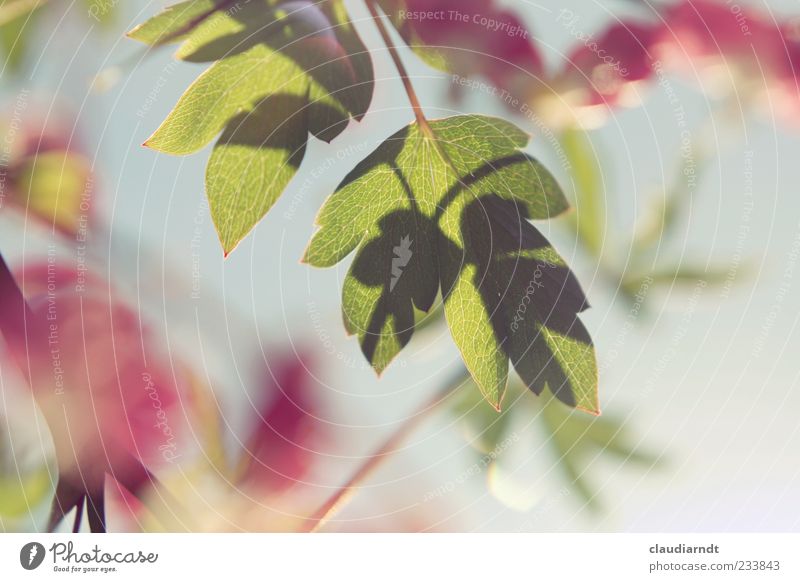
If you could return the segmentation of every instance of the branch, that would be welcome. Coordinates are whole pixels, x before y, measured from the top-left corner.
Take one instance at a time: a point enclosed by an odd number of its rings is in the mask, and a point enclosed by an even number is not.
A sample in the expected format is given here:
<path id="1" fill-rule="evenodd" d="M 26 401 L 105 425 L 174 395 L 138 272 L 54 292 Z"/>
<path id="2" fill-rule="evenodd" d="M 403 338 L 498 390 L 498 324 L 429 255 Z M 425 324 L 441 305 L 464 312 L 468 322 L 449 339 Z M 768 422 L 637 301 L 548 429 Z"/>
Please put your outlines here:
<path id="1" fill-rule="evenodd" d="M 383 461 L 396 452 L 404 440 L 434 411 L 446 400 L 449 395 L 470 378 L 469 373 L 463 368 L 456 373 L 453 381 L 446 382 L 443 387 L 434 394 L 433 398 L 426 401 L 393 433 L 386 440 L 376 451 L 372 453 L 346 484 L 336 491 L 304 524 L 302 531 L 307 532 L 317 532 L 350 500 L 362 483 L 368 479 Z"/>

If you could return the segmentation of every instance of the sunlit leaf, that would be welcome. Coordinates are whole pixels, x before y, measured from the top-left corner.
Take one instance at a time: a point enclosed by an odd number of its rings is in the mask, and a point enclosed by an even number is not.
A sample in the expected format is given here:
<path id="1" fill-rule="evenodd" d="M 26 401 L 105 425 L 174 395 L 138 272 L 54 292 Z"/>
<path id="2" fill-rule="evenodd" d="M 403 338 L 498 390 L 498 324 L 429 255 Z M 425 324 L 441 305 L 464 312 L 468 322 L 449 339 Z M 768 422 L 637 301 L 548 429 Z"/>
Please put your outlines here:
<path id="1" fill-rule="evenodd" d="M 526 384 L 538 394 L 547 386 L 568 404 L 597 412 L 597 373 L 592 340 L 576 315 L 588 306 L 579 284 L 555 250 L 527 219 L 548 219 L 568 209 L 567 202 L 552 175 L 537 161 L 521 151 L 529 137 L 507 121 L 480 116 L 458 116 L 431 122 L 423 127 L 415 123 L 393 135 L 352 171 L 323 207 L 317 220 L 320 227 L 306 250 L 305 261 L 318 267 L 332 266 L 357 249 L 356 257 L 343 286 L 343 306 L 346 329 L 359 337 L 363 354 L 380 373 L 409 341 L 414 331 L 414 307 L 427 312 L 441 288 L 449 327 L 469 371 L 487 400 L 498 410 L 506 387 L 509 357 Z"/>
<path id="2" fill-rule="evenodd" d="M 371 61 L 339 1 L 322 3 L 257 0 L 244 4 L 198 0 L 177 5 L 133 30 L 129 35 L 150 45 L 182 40 L 176 57 L 195 62 L 215 62 L 189 88 L 164 122 L 148 140 L 145 145 L 168 154 L 185 155 L 201 149 L 222 132 L 208 165 L 206 183 L 211 213 L 225 253 L 229 253 L 270 209 L 291 180 L 303 160 L 308 134 L 329 142 L 343 132 L 350 119 L 362 119 L 371 101 L 373 81 Z"/>
<path id="3" fill-rule="evenodd" d="M 156 45 L 182 41 L 188 33 L 192 32 L 202 21 L 211 16 L 219 9 L 229 8 L 236 3 L 224 0 L 189 0 L 165 8 L 162 12 L 134 28 L 128 33 L 129 37 L 149 45 Z"/>

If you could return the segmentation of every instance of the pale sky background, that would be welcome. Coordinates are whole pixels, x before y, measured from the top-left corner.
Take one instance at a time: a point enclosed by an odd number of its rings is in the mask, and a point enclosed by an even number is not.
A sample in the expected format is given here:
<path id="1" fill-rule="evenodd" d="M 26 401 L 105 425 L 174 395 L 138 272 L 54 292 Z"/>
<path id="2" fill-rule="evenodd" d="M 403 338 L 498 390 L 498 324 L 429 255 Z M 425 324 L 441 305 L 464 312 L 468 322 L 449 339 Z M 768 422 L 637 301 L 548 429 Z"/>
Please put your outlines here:
<path id="1" fill-rule="evenodd" d="M 729 264 L 741 253 L 743 265 L 730 293 L 710 287 L 698 294 L 692 286 L 655 293 L 648 304 L 652 315 L 627 332 L 628 311 L 563 229 L 553 224 L 538 224 L 576 271 L 593 306 L 583 317 L 598 346 L 603 411 L 629 417 L 630 427 L 649 449 L 666 452 L 665 466 L 648 474 L 599 457 L 586 476 L 599 492 L 608 512 L 593 516 L 566 488 L 536 428 L 517 426 L 520 441 L 502 458 L 506 486 L 523 491 L 524 510 L 510 508 L 487 489 L 485 473 L 469 477 L 435 502 L 424 502 L 425 494 L 455 480 L 474 464 L 454 417 L 445 411 L 432 417 L 412 435 L 403 451 L 383 466 L 342 513 L 336 528 L 377 528 L 382 514 L 392 514 L 400 528 L 424 518 L 447 530 L 468 531 L 785 531 L 800 526 L 800 365 L 800 283 L 796 279 L 800 230 L 799 165 L 800 128 L 776 127 L 768 114 L 748 113 L 746 130 L 735 128 L 723 115 L 708 119 L 709 104 L 692 86 L 672 79 L 697 136 L 705 123 L 720 146 L 686 218 L 686 234 L 664 253 L 665 262 Z M 88 30 L 78 8 L 65 21 L 42 26 L 41 53 L 30 78 L 2 88 L 2 97 L 12 99 L 22 86 L 31 89 L 47 107 L 54 99 L 77 114 L 79 131 L 95 159 L 103 210 L 111 219 L 113 244 L 107 248 L 113 276 L 158 319 L 167 314 L 166 338 L 173 354 L 189 358 L 211 374 L 230 421 L 239 426 L 249 405 L 242 392 L 253 391 L 253 351 L 287 342 L 321 348 L 321 389 L 328 405 L 326 420 L 341 426 L 345 439 L 330 450 L 353 458 L 330 458 L 311 480 L 327 488 L 343 482 L 358 463 L 458 366 L 458 354 L 445 328 L 418 335 L 379 381 L 365 364 L 354 339 L 346 337 L 339 312 L 341 280 L 349 261 L 331 270 L 315 270 L 299 263 L 319 206 L 353 165 L 383 139 L 413 119 L 404 95 L 384 52 L 376 54 L 377 88 L 369 115 L 329 146 L 313 140 L 301 169 L 271 213 L 225 262 L 204 203 L 203 177 L 208 150 L 185 158 L 172 158 L 140 147 L 204 66 L 172 62 L 168 49 L 144 60 L 137 44 L 117 34 L 157 11 L 163 2 L 125 1 L 120 22 L 111 32 Z M 593 134 L 616 227 L 628 227 L 679 165 L 679 134 L 663 91 L 651 86 L 641 108 L 617 111 L 606 127 Z M 456 107 L 447 101 L 448 79 L 403 53 L 431 118 L 464 111 L 509 115 L 484 95 L 469 95 Z M 556 12 L 536 3 L 516 2 L 555 67 L 570 40 L 554 21 Z M 587 31 L 599 28 L 611 13 L 624 15 L 631 2 L 597 4 L 576 0 L 563 4 L 578 13 Z M 104 94 L 87 91 L 93 77 L 114 65 L 124 68 L 116 85 Z M 516 120 L 535 135 L 531 149 L 557 173 L 560 169 L 551 147 L 523 118 Z M 20 233 L 6 217 L 0 236 L 5 254 L 20 254 Z M 200 301 L 190 299 L 195 228 L 199 232 Z M 800 13 L 796 1 L 768 2 L 770 9 Z M 750 194 L 744 182 L 747 152 L 752 152 L 753 187 Z M 368 21 L 360 24 L 366 44 L 376 46 L 376 36 Z M 341 158 L 303 186 L 326 157 Z M 27 252 L 47 249 L 29 232 Z M 740 230 L 750 201 L 753 205 L 749 233 Z M 355 2 L 354 19 L 365 18 L 365 10 Z M 152 93 L 150 110 L 137 115 Z M 624 261 L 627 249 L 613 251 Z"/>

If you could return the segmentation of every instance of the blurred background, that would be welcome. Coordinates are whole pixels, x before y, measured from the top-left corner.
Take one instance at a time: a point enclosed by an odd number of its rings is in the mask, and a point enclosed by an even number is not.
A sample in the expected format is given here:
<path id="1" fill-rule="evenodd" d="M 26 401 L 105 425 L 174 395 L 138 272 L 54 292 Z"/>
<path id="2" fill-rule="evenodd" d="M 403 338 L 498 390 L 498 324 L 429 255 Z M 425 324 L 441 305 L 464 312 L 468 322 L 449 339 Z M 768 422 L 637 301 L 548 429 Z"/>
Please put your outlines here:
<path id="1" fill-rule="evenodd" d="M 430 119 L 470 111 L 506 117 L 532 133 L 530 152 L 544 161 L 574 200 L 575 210 L 568 218 L 537 224 L 576 272 L 592 306 L 583 318 L 598 347 L 601 419 L 542 405 L 533 394 L 512 388 L 501 423 L 489 406 L 471 399 L 476 387 L 467 385 L 419 420 L 420 408 L 462 367 L 446 326 L 434 322 L 419 333 L 379 380 L 342 326 L 340 293 L 349 262 L 321 271 L 299 263 L 320 205 L 355 164 L 413 117 L 385 50 L 375 50 L 376 89 L 368 116 L 328 145 L 312 138 L 304 165 L 275 207 L 231 256 L 224 260 L 203 193 L 207 152 L 177 159 L 141 147 L 204 66 L 172 60 L 172 47 L 147 52 L 123 34 L 168 4 L 135 0 L 107 4 L 109 14 L 95 20 L 91 3 L 52 0 L 29 17 L 3 24 L 2 82 L 4 167 L 26 155 L 41 161 L 26 184 L 77 202 L 91 197 L 89 234 L 83 245 L 78 211 L 49 224 L 8 194 L 0 214 L 0 252 L 15 269 L 36 266 L 56 255 L 64 268 L 94 272 L 147 323 L 151 340 L 168 367 L 185 369 L 194 389 L 174 403 L 175 457 L 153 471 L 199 517 L 198 530 L 291 530 L 345 483 L 383 442 L 412 419 L 420 421 L 323 528 L 327 531 L 787 531 L 800 526 L 800 465 L 798 459 L 800 268 L 800 164 L 800 107 L 787 106 L 772 92 L 751 91 L 752 72 L 719 75 L 720 64 L 690 53 L 697 46 L 683 29 L 675 28 L 689 67 L 668 66 L 629 86 L 613 106 L 583 107 L 582 124 L 566 126 L 544 106 L 536 116 L 506 105 L 483 84 L 461 85 L 451 76 L 429 68 L 405 47 L 401 53 Z M 44 529 L 55 484 L 52 438 L 12 363 L 0 366 L 0 523 L 5 531 Z M 658 24 L 661 5 L 644 1 L 564 2 L 558 8 L 521 0 L 502 3 L 526 23 L 548 69 L 569 71 L 576 45 L 620 22 Z M 800 9 L 795 1 L 707 2 L 738 19 L 736 24 L 782 23 L 789 32 Z M 109 530 L 157 529 L 120 495 L 108 511 Z M 346 2 L 367 47 L 383 47 L 362 2 Z M 253 481 L 235 467 L 244 450 L 267 470 Z M 735 57 L 712 29 L 707 29 L 728 72 Z M 762 67 L 755 84 L 773 88 Z M 46 160 L 59 152 L 48 176 Z"/>

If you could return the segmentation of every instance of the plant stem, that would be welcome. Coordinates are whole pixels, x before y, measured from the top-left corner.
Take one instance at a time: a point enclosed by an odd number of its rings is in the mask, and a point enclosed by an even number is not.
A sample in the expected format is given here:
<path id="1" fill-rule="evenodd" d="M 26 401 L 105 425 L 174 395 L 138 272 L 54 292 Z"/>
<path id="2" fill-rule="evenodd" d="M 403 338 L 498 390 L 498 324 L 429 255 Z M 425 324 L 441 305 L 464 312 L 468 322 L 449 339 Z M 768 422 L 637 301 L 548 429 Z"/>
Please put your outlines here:
<path id="1" fill-rule="evenodd" d="M 442 158 L 458 176 L 459 170 L 434 134 L 425 115 L 404 65 L 375 5 L 374 0 L 365 0 L 367 6 L 393 61 L 402 81 L 407 95 L 419 126 L 425 136 L 429 139 L 433 146 Z"/>
<path id="2" fill-rule="evenodd" d="M 391 57 L 403 83 L 405 91 L 415 115 L 417 121 L 421 128 L 428 132 L 430 128 L 408 74 L 396 48 L 384 23 L 376 8 L 374 1 L 370 0 L 366 0 L 366 4 Z"/>
<path id="3" fill-rule="evenodd" d="M 459 386 L 468 380 L 470 376 L 466 369 L 461 368 L 455 376 L 453 381 L 448 382 L 429 399 L 422 404 L 395 432 L 390 435 L 378 449 L 369 456 L 348 481 L 329 498 L 304 524 L 302 531 L 309 532 L 319 531 L 347 502 L 356 492 L 358 487 L 366 480 L 385 459 L 394 454 L 405 439 Z M 452 165 L 448 157 L 438 144 L 425 116 L 419 100 L 406 69 L 373 0 L 366 0 L 366 5 L 384 42 L 401 79 L 418 124 L 423 132 L 433 140 L 435 146 L 446 161 Z"/>
<path id="4" fill-rule="evenodd" d="M 308 518 L 303 528 L 304 532 L 315 532 L 320 530 L 349 500 L 356 492 L 358 488 L 375 470 L 382 462 L 395 453 L 404 440 L 434 411 L 444 402 L 451 393 L 469 378 L 468 372 L 462 368 L 455 376 L 454 380 L 444 384 L 443 388 L 437 391 L 432 398 L 426 401 L 391 434 L 378 449 L 369 456 L 364 464 L 360 466 L 350 479 L 327 500 L 312 516 Z"/>

